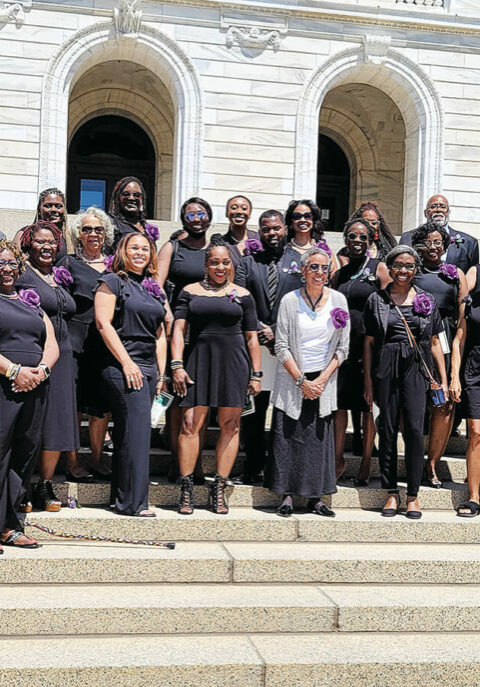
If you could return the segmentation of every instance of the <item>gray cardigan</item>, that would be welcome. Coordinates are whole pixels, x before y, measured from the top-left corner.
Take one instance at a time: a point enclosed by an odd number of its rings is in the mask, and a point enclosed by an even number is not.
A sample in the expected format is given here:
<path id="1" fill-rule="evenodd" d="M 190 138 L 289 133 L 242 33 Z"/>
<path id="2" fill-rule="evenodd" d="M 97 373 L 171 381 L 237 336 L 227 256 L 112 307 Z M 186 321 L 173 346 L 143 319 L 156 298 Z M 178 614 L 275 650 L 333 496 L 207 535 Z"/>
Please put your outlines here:
<path id="1" fill-rule="evenodd" d="M 280 364 L 277 368 L 276 378 L 271 401 L 275 407 L 281 410 L 294 419 L 299 419 L 301 411 L 303 398 L 302 390 L 296 386 L 295 381 L 286 371 L 283 366 L 286 361 L 293 357 L 300 371 L 303 367 L 298 319 L 298 289 L 285 295 L 281 301 L 277 321 L 275 337 L 275 354 Z M 350 332 L 350 319 L 346 326 L 335 330 L 329 344 L 326 367 L 330 362 L 336 353 L 340 366 L 348 355 Z M 337 409 L 337 371 L 335 371 L 326 383 L 325 388 L 319 399 L 319 417 L 325 417 Z M 344 295 L 330 288 L 333 307 L 338 307 L 348 312 L 348 305 Z"/>

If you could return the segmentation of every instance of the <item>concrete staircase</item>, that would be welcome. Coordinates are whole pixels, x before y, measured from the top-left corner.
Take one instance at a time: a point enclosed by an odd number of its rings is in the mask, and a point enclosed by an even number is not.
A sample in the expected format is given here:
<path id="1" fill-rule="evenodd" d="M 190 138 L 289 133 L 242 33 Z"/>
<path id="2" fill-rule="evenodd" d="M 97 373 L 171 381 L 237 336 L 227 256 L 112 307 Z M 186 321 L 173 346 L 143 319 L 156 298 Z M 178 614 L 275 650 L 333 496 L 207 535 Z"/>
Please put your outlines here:
<path id="1" fill-rule="evenodd" d="M 452 508 L 466 497 L 464 458 L 443 458 L 441 476 L 448 480 L 440 491 L 422 488 L 419 500 L 426 512 L 418 523 L 400 515 L 387 521 L 376 512 L 385 498 L 375 481 L 365 488 L 355 489 L 350 481 L 342 482 L 330 501 L 338 516 L 330 520 L 299 510 L 291 519 L 280 519 L 273 511 L 279 500 L 260 487 L 230 487 L 230 515 L 217 517 L 205 509 L 206 489 L 196 487 L 198 508 L 191 517 L 181 517 L 170 507 L 178 500 L 175 487 L 167 483 L 163 473 L 168 457 L 165 451 L 153 449 L 152 464 L 157 470 L 150 489 L 151 503 L 157 507 L 157 519 L 122 518 L 108 511 L 108 485 L 58 484 L 58 495 L 77 497 L 83 508 L 64 508 L 59 514 L 31 513 L 28 520 L 62 532 L 127 539 L 134 538 L 177 541 L 175 550 L 125 544 L 82 542 L 56 538 L 29 527 L 29 532 L 42 538 L 44 546 L 35 552 L 8 548 L 0 559 L 0 629 L 3 664 L 0 674 L 0 687 L 46 687 L 52 685 L 119 687 L 300 687 L 369 686 L 450 685 L 458 687 L 478 684 L 480 672 L 480 518 L 468 520 L 457 518 Z M 348 476 L 355 475 L 359 459 L 348 455 Z M 205 469 L 212 468 L 212 452 L 205 452 Z"/>

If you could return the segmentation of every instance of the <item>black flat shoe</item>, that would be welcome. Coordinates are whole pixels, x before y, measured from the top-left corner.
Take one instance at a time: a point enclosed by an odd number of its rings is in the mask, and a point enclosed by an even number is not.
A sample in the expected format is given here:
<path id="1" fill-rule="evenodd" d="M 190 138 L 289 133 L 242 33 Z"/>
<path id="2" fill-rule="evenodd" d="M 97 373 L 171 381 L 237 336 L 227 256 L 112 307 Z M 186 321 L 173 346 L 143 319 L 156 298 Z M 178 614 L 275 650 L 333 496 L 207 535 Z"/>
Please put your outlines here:
<path id="1" fill-rule="evenodd" d="M 69 471 L 67 469 L 66 474 L 66 482 L 80 483 L 89 484 L 94 482 L 96 477 L 91 473 L 77 477 Z"/>
<path id="2" fill-rule="evenodd" d="M 362 479 L 354 478 L 353 481 L 354 486 L 357 487 L 365 487 L 369 485 L 370 479 Z"/>
<path id="3" fill-rule="evenodd" d="M 415 510 L 411 510 L 405 512 L 406 517 L 410 519 L 415 519 L 417 520 L 421 518 L 422 516 L 422 512 L 420 511 Z"/>
<path id="4" fill-rule="evenodd" d="M 397 496 L 396 497 L 397 504 L 395 508 L 382 508 L 381 513 L 382 517 L 393 517 L 398 514 L 400 503 L 400 499 L 398 495 L 399 494 L 392 494 Z"/>
<path id="5" fill-rule="evenodd" d="M 281 505 L 277 510 L 276 512 L 278 516 L 285 517 L 290 517 L 293 513 L 293 507 L 287 504 L 283 505 Z"/>
<path id="6" fill-rule="evenodd" d="M 470 518 L 475 517 L 479 514 L 480 510 L 480 504 L 474 501 L 470 500 L 462 503 L 455 509 L 458 517 Z M 468 510 L 469 512 L 460 513 L 460 510 Z"/>
<path id="7" fill-rule="evenodd" d="M 319 507 L 316 507 L 315 504 L 309 505 L 309 508 L 313 514 L 326 517 L 335 517 L 335 512 L 322 503 Z"/>

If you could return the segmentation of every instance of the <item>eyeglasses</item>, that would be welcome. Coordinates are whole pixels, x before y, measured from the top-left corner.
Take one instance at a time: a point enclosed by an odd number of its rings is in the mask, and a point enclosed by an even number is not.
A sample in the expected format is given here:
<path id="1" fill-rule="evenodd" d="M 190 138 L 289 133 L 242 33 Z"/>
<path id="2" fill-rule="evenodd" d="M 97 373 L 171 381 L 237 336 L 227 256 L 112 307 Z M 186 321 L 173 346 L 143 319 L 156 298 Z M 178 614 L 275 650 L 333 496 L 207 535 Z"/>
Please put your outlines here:
<path id="1" fill-rule="evenodd" d="M 347 239 L 351 241 L 353 241 L 357 239 L 357 238 L 362 242 L 368 242 L 368 236 L 365 234 L 360 234 L 353 232 L 349 232 L 347 235 Z"/>
<path id="2" fill-rule="evenodd" d="M 308 220 L 312 220 L 313 216 L 311 212 L 306 212 L 302 213 L 298 212 L 294 212 L 292 215 L 292 221 L 297 221 L 302 219 L 303 218 Z"/>
<path id="3" fill-rule="evenodd" d="M 57 242 L 55 240 L 49 241 L 46 240 L 32 239 L 32 243 L 34 243 L 38 245 L 39 246 L 46 246 L 55 247 L 57 246 Z"/>
<path id="4" fill-rule="evenodd" d="M 414 271 L 416 267 L 415 263 L 403 263 L 398 261 L 394 261 L 392 264 L 392 268 L 399 271 L 405 268 L 407 271 L 412 272 Z"/>
<path id="5" fill-rule="evenodd" d="M 193 221 L 196 217 L 201 220 L 202 220 L 206 219 L 207 215 L 208 214 L 204 211 L 200 211 L 196 212 L 187 212 L 185 215 L 185 219 L 188 221 Z"/>
<path id="6" fill-rule="evenodd" d="M 437 239 L 433 240 L 426 240 L 422 243 L 428 248 L 432 247 L 436 247 L 437 248 L 442 246 L 444 242 L 440 239 Z"/>
<path id="7" fill-rule="evenodd" d="M 85 225 L 81 227 L 81 232 L 87 234 L 95 233 L 98 234 L 103 234 L 104 232 L 104 228 L 105 227 L 99 226 L 94 227 Z"/>
<path id="8" fill-rule="evenodd" d="M 323 274 L 328 274 L 329 270 L 329 265 L 319 264 L 317 263 L 313 263 L 308 265 L 308 269 L 313 272 L 317 274 L 320 270 Z"/>
<path id="9" fill-rule="evenodd" d="M 429 205 L 428 205 L 427 209 L 439 209 L 446 210 L 448 209 L 448 205 L 443 203 L 433 203 Z"/>
<path id="10" fill-rule="evenodd" d="M 19 268 L 19 263 L 15 260 L 8 260 L 0 259 L 0 269 L 7 267 L 7 266 L 13 270 L 15 270 Z"/>
<path id="11" fill-rule="evenodd" d="M 140 192 L 130 192 L 124 191 L 120 193 L 120 197 L 124 198 L 128 198 L 133 197 L 136 199 L 138 199 L 142 198 L 142 193 Z"/>

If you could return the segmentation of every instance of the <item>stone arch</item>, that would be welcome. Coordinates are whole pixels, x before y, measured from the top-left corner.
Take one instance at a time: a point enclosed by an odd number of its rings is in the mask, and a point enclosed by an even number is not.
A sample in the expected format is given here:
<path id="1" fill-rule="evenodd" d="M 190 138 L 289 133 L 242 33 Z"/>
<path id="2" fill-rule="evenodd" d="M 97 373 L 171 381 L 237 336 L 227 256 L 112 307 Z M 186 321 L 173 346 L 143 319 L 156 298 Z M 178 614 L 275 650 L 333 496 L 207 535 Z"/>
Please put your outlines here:
<path id="1" fill-rule="evenodd" d="M 363 47 L 346 49 L 329 58 L 313 72 L 305 84 L 297 108 L 295 170 L 295 197 L 308 197 L 314 189 L 317 163 L 317 142 L 320 108 L 327 92 L 336 86 L 347 83 L 364 83 L 376 87 L 390 97 L 397 104 L 405 123 L 406 136 L 405 145 L 405 169 L 403 215 L 404 228 L 411 228 L 421 221 L 425 200 L 434 193 L 442 190 L 444 119 L 441 99 L 433 83 L 421 67 L 397 51 L 387 46 L 389 40 L 372 42 L 366 37 Z M 369 48 L 374 43 L 374 49 Z"/>
<path id="2" fill-rule="evenodd" d="M 198 194 L 201 186 L 201 171 L 203 136 L 203 98 L 197 70 L 184 51 L 170 38 L 157 29 L 143 24 L 137 37 L 125 36 L 118 38 L 111 22 L 102 22 L 87 27 L 73 34 L 57 51 L 48 64 L 43 83 L 39 176 L 39 190 L 49 186 L 65 187 L 67 163 L 69 93 L 84 73 L 99 63 L 118 59 L 140 64 L 158 76 L 166 86 L 173 101 L 175 118 L 172 191 L 171 195 L 172 219 L 177 219 L 182 200 L 190 195 Z"/>

